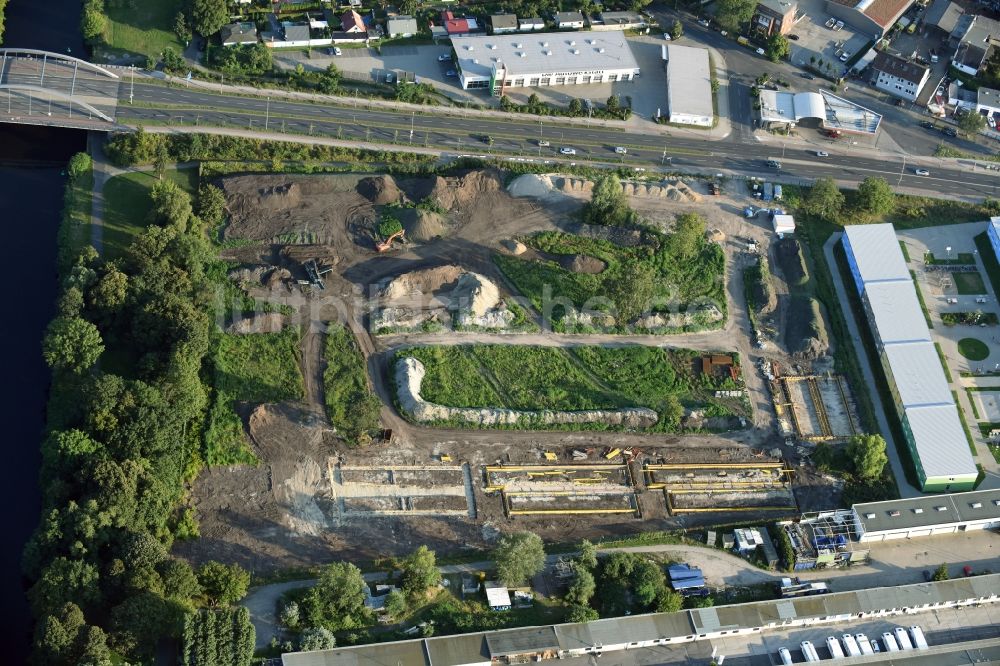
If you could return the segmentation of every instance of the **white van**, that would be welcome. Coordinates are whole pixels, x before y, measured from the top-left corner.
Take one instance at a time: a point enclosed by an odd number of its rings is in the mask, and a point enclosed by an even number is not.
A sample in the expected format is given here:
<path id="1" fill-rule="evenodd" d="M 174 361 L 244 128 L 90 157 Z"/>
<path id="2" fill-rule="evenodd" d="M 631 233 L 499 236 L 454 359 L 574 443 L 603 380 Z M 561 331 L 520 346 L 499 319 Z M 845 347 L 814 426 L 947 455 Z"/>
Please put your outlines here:
<path id="1" fill-rule="evenodd" d="M 893 630 L 898 643 L 901 650 L 912 650 L 914 647 L 906 630 L 901 627 L 897 627 Z"/>
<path id="2" fill-rule="evenodd" d="M 888 632 L 884 632 L 882 635 L 882 640 L 886 648 L 887 652 L 894 652 L 901 651 L 892 633 Z"/>

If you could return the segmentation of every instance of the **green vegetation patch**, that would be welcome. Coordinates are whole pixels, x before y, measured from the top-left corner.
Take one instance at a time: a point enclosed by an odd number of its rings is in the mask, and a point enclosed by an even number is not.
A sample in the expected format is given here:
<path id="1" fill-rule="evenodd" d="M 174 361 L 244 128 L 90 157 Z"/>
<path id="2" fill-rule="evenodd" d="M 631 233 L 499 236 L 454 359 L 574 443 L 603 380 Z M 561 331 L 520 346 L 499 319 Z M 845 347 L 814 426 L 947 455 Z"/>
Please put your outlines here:
<path id="1" fill-rule="evenodd" d="M 154 172 L 132 172 L 113 177 L 106 182 L 103 190 L 104 200 L 103 236 L 106 257 L 111 259 L 121 257 L 132 242 L 149 225 L 150 191 L 159 179 Z M 198 175 L 197 169 L 166 169 L 163 177 L 178 184 L 184 191 L 193 196 L 197 190 Z"/>
<path id="2" fill-rule="evenodd" d="M 915 291 L 923 313 L 928 328 L 933 329 L 933 322 L 929 311 L 926 305 L 923 294 L 916 276 L 916 272 L 911 270 L 910 273 L 914 286 Z M 946 325 L 949 325 L 943 314 L 942 319 Z"/>
<path id="3" fill-rule="evenodd" d="M 612 314 L 616 312 L 626 313 L 621 319 L 628 321 L 645 312 L 683 311 L 693 302 L 711 301 L 725 314 L 724 276 L 724 257 L 721 247 L 704 239 L 702 230 L 681 250 L 674 234 L 668 235 L 652 230 L 630 230 L 643 241 L 635 246 L 624 246 L 602 239 L 558 232 L 544 232 L 522 239 L 525 244 L 543 254 L 541 259 L 526 259 L 498 254 L 496 261 L 503 273 L 540 313 L 551 318 L 551 324 L 556 331 L 581 330 L 577 324 L 566 324 L 567 304 L 578 310 Z M 607 265 L 601 273 L 575 272 L 566 268 L 554 258 L 567 255 L 582 255 L 599 259 Z M 695 313 L 689 323 L 671 328 L 685 330 L 700 330 L 712 324 Z M 643 329 L 618 322 L 611 329 L 622 332 Z"/>
<path id="4" fill-rule="evenodd" d="M 612 409 L 642 406 L 656 410 L 661 415 L 656 430 L 677 431 L 685 407 L 703 410 L 707 417 L 746 416 L 747 410 L 744 401 L 736 398 L 715 398 L 716 390 L 737 390 L 742 387 L 725 372 L 702 374 L 699 352 L 635 346 L 623 347 L 580 346 L 566 349 L 542 347 L 495 345 L 410 347 L 397 353 L 397 358 L 410 356 L 422 361 L 426 371 L 421 390 L 422 397 L 429 402 L 456 407 L 493 407 L 523 410 L 567 410 Z"/>
<path id="5" fill-rule="evenodd" d="M 304 394 L 304 385 L 299 363 L 300 355 L 300 331 L 294 327 L 289 327 L 280 332 L 244 335 L 220 334 L 213 356 L 215 371 L 215 386 L 238 401 L 247 402 L 276 402 L 284 400 L 302 398 Z"/>
<path id="6" fill-rule="evenodd" d="M 958 341 L 957 345 L 959 353 L 964 357 L 973 361 L 980 361 L 986 359 L 990 353 L 988 345 L 980 340 L 973 338 L 964 338 Z"/>
<path id="7" fill-rule="evenodd" d="M 956 289 L 959 295 L 982 295 L 986 293 L 985 283 L 977 270 L 970 272 L 961 272 L 952 274 L 955 284 Z"/>
<path id="8" fill-rule="evenodd" d="M 325 400 L 330 421 L 344 439 L 350 442 L 365 443 L 365 434 L 378 427 L 381 403 L 369 387 L 364 359 L 352 334 L 345 326 L 330 324 L 327 330 L 325 349 L 326 365 L 323 376 Z"/>
<path id="9" fill-rule="evenodd" d="M 995 326 L 1000 324 L 1000 320 L 996 314 L 992 312 L 977 311 L 968 312 L 953 312 L 941 313 L 942 322 L 947 326 L 963 325 L 978 326 Z"/>
<path id="10" fill-rule="evenodd" d="M 174 0 L 143 0 L 139 2 L 110 1 L 105 3 L 108 20 L 104 38 L 108 50 L 141 54 L 158 58 L 165 48 L 171 48 L 179 52 L 183 51 L 184 45 L 178 38 L 173 29 L 176 14 L 184 8 L 184 3 Z"/>

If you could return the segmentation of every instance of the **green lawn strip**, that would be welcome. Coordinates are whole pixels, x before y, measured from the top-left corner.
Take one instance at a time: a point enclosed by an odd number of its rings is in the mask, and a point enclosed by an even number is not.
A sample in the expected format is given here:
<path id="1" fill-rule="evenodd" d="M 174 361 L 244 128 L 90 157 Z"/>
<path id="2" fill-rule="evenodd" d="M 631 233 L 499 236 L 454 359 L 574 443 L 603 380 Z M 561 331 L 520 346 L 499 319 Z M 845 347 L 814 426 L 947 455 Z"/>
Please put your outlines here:
<path id="1" fill-rule="evenodd" d="M 973 398 L 973 392 L 967 387 L 965 390 L 971 406 L 974 418 L 978 421 L 982 418 L 980 415 L 974 399 Z"/>
<path id="2" fill-rule="evenodd" d="M 986 473 L 985 469 L 982 464 L 978 463 L 976 465 L 978 472 L 977 477 L 974 483 L 973 490 L 976 490 L 985 478 Z"/>
<path id="3" fill-rule="evenodd" d="M 962 272 L 952 273 L 956 289 L 959 295 L 982 295 L 986 293 L 985 284 L 977 270 L 972 272 Z"/>
<path id="4" fill-rule="evenodd" d="M 975 256 L 971 253 L 958 253 L 955 258 L 943 258 L 936 257 L 932 252 L 925 252 L 924 257 L 925 264 L 932 265 L 975 265 Z"/>
<path id="5" fill-rule="evenodd" d="M 899 245 L 902 253 L 904 257 L 904 261 L 908 264 L 910 261 L 910 257 L 908 252 L 908 248 L 906 242 L 902 240 L 899 240 Z"/>
<path id="6" fill-rule="evenodd" d="M 139 2 L 106 2 L 106 13 L 108 17 L 108 25 L 105 35 L 106 47 L 98 47 L 98 51 L 135 53 L 157 57 L 167 48 L 172 48 L 179 53 L 184 50 L 184 45 L 177 37 L 173 30 L 175 15 L 184 7 L 176 0 L 143 0 Z"/>
<path id="7" fill-rule="evenodd" d="M 933 324 L 931 316 L 927 308 L 923 295 L 916 277 L 915 271 L 910 270 L 911 280 L 913 281 L 916 294 L 924 315 L 928 328 L 933 329 Z"/>
<path id="8" fill-rule="evenodd" d="M 957 344 L 958 352 L 964 357 L 972 361 L 981 361 L 985 359 L 989 356 L 989 347 L 985 343 L 978 339 L 974 338 L 961 338 Z"/>
<path id="9" fill-rule="evenodd" d="M 986 438 L 990 437 L 990 433 L 994 430 L 1000 429 L 1000 423 L 996 422 L 981 422 L 977 424 L 980 431 L 983 437 Z"/>
<path id="10" fill-rule="evenodd" d="M 953 400 L 954 400 L 962 426 L 964 432 L 967 439 L 967 443 L 974 458 L 978 455 L 978 454 L 972 434 L 965 417 L 964 410 L 958 400 L 958 395 L 956 391 L 952 391 Z"/>
<path id="11" fill-rule="evenodd" d="M 135 238 L 148 226 L 148 216 L 151 205 L 149 194 L 157 179 L 155 172 L 131 172 L 110 178 L 105 184 L 103 191 L 104 201 L 103 235 L 105 250 L 105 256 L 110 259 L 121 257 Z M 195 167 L 184 169 L 169 169 L 165 171 L 165 177 L 175 182 L 190 194 L 195 195 L 198 185 L 198 171 Z"/>
<path id="12" fill-rule="evenodd" d="M 946 381 L 950 384 L 952 381 L 952 376 L 945 356 L 941 347 L 940 343 L 936 342 L 935 341 L 934 345 L 940 360 L 942 367 L 946 377 Z"/>
<path id="13" fill-rule="evenodd" d="M 330 324 L 327 329 L 324 360 L 323 386 L 327 412 L 331 422 L 341 435 L 349 441 L 356 441 L 361 434 L 377 427 L 381 403 L 371 390 L 369 386 L 365 361 L 350 330 L 340 324 Z"/>
<path id="14" fill-rule="evenodd" d="M 79 255 L 81 250 L 91 242 L 91 221 L 93 178 L 92 170 L 88 171 L 74 179 L 68 180 L 65 188 L 63 218 L 58 234 L 59 259 L 60 273 L 64 272 Z"/>
<path id="15" fill-rule="evenodd" d="M 1000 444 L 989 443 L 988 447 L 996 462 L 1000 463 Z"/>

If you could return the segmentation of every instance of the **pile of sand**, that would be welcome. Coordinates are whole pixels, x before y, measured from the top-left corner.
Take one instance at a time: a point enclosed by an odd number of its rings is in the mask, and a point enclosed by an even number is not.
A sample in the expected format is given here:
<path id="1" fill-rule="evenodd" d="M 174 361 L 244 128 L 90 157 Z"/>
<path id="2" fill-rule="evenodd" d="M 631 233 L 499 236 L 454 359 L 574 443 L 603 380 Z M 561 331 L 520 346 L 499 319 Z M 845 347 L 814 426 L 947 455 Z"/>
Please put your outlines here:
<path id="1" fill-rule="evenodd" d="M 406 198 L 404 194 L 399 188 L 392 176 L 384 175 L 363 178 L 359 181 L 357 187 L 358 193 L 376 205 L 384 205 L 392 203 L 405 203 Z"/>
<path id="2" fill-rule="evenodd" d="M 572 254 L 570 255 L 560 255 L 558 263 L 565 269 L 575 273 L 592 274 L 600 274 L 606 269 L 607 265 L 604 261 L 598 258 L 587 255 Z"/>
<path id="3" fill-rule="evenodd" d="M 451 294 L 450 309 L 464 313 L 470 313 L 478 317 L 482 317 L 490 310 L 496 307 L 500 300 L 499 290 L 494 283 L 482 275 L 470 271 L 461 275 L 456 286 Z"/>
<path id="4" fill-rule="evenodd" d="M 275 333 L 280 332 L 283 328 L 285 323 L 285 319 L 283 315 L 279 313 L 261 313 L 247 317 L 243 317 L 235 321 L 227 327 L 226 332 L 232 334 L 239 335 L 269 333 Z"/>
<path id="5" fill-rule="evenodd" d="M 263 187 L 258 190 L 257 203 L 258 208 L 270 210 L 283 210 L 297 206 L 301 201 L 302 192 L 299 183 L 287 183 L 285 184 Z"/>
<path id="6" fill-rule="evenodd" d="M 415 271 L 401 275 L 388 281 L 381 290 L 380 297 L 386 301 L 410 300 L 425 295 L 430 295 L 440 290 L 445 286 L 457 282 L 459 278 L 465 271 L 462 267 L 454 265 L 446 265 L 437 267 Z"/>
<path id="7" fill-rule="evenodd" d="M 419 209 L 414 209 L 413 214 L 404 216 L 403 225 L 408 239 L 415 241 L 428 241 L 441 236 L 447 231 L 447 226 L 443 217 L 436 212 Z"/>
<path id="8" fill-rule="evenodd" d="M 525 174 L 516 178 L 508 185 L 507 190 L 510 195 L 516 197 L 544 197 L 550 195 L 553 190 L 553 185 L 551 179 L 548 175 L 534 174 Z"/>
<path id="9" fill-rule="evenodd" d="M 436 177 L 429 198 L 447 211 L 464 208 L 474 203 L 485 194 L 502 191 L 502 181 L 498 172 L 494 170 L 475 170 L 458 177 Z"/>
<path id="10" fill-rule="evenodd" d="M 502 246 L 512 254 L 516 256 L 524 254 L 527 250 L 527 246 L 518 240 L 512 239 L 508 239 L 501 241 Z"/>

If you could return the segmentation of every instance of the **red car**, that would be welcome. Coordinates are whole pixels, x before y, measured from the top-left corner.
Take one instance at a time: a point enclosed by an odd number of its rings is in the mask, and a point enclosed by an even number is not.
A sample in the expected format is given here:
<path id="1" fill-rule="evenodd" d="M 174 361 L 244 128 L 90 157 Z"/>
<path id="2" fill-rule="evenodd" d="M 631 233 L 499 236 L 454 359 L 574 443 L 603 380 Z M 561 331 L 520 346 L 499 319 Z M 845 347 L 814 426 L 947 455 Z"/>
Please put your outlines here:
<path id="1" fill-rule="evenodd" d="M 963 567 L 963 572 L 966 577 L 969 577 L 973 575 L 973 570 L 971 566 L 967 565 Z"/>

